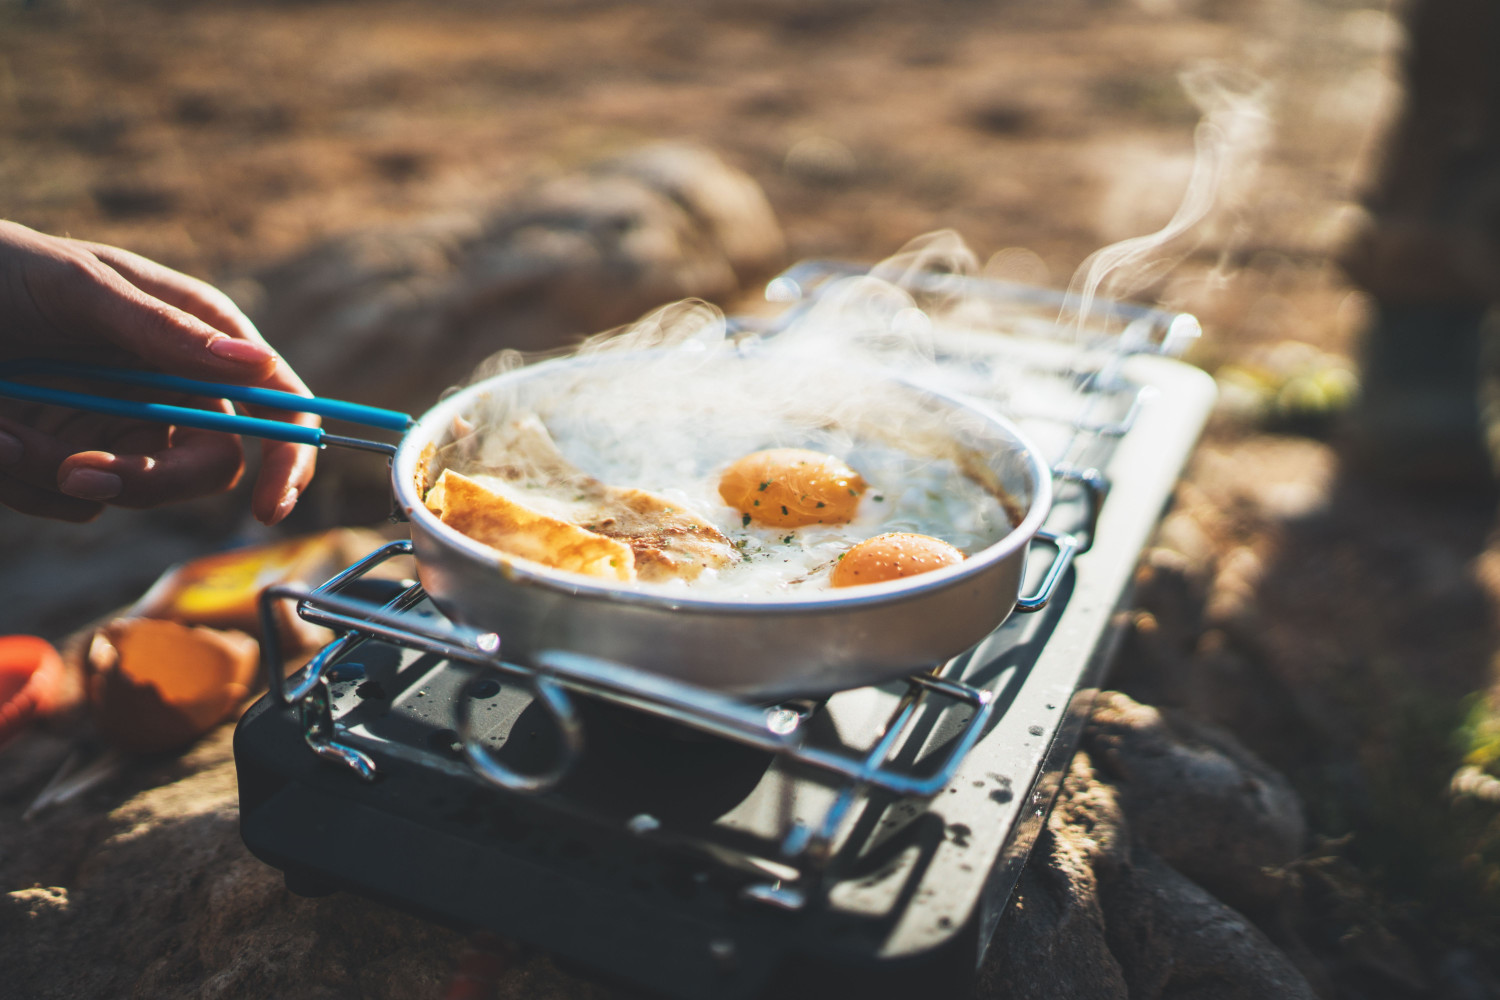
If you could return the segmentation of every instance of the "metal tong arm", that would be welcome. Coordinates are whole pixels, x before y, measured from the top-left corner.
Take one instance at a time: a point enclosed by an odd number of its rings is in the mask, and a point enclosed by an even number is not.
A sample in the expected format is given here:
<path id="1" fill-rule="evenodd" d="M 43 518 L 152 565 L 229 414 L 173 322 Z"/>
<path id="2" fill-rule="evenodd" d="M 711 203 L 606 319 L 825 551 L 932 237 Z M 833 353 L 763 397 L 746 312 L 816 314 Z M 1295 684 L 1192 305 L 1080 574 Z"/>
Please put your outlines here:
<path id="1" fill-rule="evenodd" d="M 308 427 L 282 421 L 167 404 L 123 399 L 24 383 L 15 379 L 31 376 L 61 376 L 144 387 L 220 399 L 295 413 L 311 413 L 375 428 L 405 432 L 415 421 L 404 413 L 343 401 L 254 387 L 204 381 L 134 369 L 34 359 L 0 363 L 0 397 L 61 406 L 146 421 L 180 425 L 318 447 L 339 446 L 391 455 L 396 451 L 393 444 L 332 434 L 320 427 Z"/>

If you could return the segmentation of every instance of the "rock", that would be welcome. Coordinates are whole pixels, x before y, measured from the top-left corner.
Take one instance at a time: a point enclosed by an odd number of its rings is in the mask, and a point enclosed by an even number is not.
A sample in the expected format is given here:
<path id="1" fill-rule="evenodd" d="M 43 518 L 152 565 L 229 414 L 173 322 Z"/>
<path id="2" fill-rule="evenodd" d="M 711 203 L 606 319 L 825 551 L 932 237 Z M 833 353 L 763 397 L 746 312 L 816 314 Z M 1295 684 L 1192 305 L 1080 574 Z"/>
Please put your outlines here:
<path id="1" fill-rule="evenodd" d="M 1286 781 L 1226 733 L 1176 714 L 1141 705 L 1114 691 L 1100 694 L 1083 741 L 1102 775 L 1116 784 L 1134 839 L 1227 904 L 1261 913 L 1280 899 L 1288 886 L 1278 870 L 1296 859 L 1304 847 L 1306 828 L 1299 800 Z"/>
<path id="2" fill-rule="evenodd" d="M 1129 851 L 1123 816 L 1112 788 L 1096 780 L 1086 755 L 1080 754 L 1074 759 L 1053 811 L 1031 854 L 994 937 L 974 990 L 975 998 L 1102 1000 L 1130 1000 L 1123 968 L 1109 948 L 1096 868 L 1106 856 L 1115 855 L 1118 864 Z"/>
<path id="3" fill-rule="evenodd" d="M 395 997 L 416 986 L 433 995 L 445 970 L 440 956 L 454 945 L 454 936 L 408 918 L 400 928 L 390 928 L 391 917 L 372 906 L 358 934 L 331 933 L 338 925 L 321 920 L 315 904 L 288 895 L 277 873 L 250 856 L 239 841 L 234 772 L 225 728 L 178 763 L 190 773 L 126 798 L 100 822 L 64 890 L 55 890 L 51 904 L 40 907 L 37 893 L 10 893 L 4 922 L 29 921 L 30 934 L 0 934 L 0 962 L 19 995 L 38 998 L 89 996 L 215 997 L 240 996 L 324 997 L 361 985 L 369 996 Z M 367 961 L 382 961 L 391 974 L 360 978 L 360 962 L 352 962 L 351 950 Z M 82 806 L 67 806 L 47 817 L 43 827 L 78 821 Z M 24 878 L 24 862 L 6 870 L 7 881 Z"/>
<path id="4" fill-rule="evenodd" d="M 449 385 L 461 383 L 481 360 L 502 349 L 537 351 L 572 345 L 584 336 L 631 321 L 650 309 L 681 298 L 723 299 L 781 264 L 784 245 L 773 211 L 753 180 L 701 147 L 669 145 L 650 147 L 538 185 L 488 213 L 456 214 L 336 238 L 266 270 L 255 279 L 260 290 L 240 293 L 259 302 L 254 318 L 315 391 L 416 413 L 428 408 Z"/>
<path id="5" fill-rule="evenodd" d="M 1291 862 L 1302 840 L 1301 813 L 1285 782 L 1223 734 L 1174 719 L 1111 691 L 1100 694 L 1084 748 L 1077 754 L 996 933 L 976 983 L 975 997 L 1092 1000 L 1254 1000 L 1269 997 L 1311 1000 L 1317 995 L 1289 958 L 1251 920 L 1214 895 L 1221 892 L 1259 905 L 1281 896 L 1285 887 L 1265 866 Z"/>
<path id="6" fill-rule="evenodd" d="M 1482 959 L 1472 951 L 1460 948 L 1449 951 L 1437 964 L 1436 973 L 1442 993 L 1452 1000 L 1488 1000 L 1500 994 L 1500 982 L 1486 967 Z"/>
<path id="7" fill-rule="evenodd" d="M 706 228 L 741 282 L 771 272 L 784 264 L 785 245 L 772 208 L 758 185 L 747 175 L 729 168 L 712 153 L 699 147 L 665 144 L 646 148 L 605 163 L 604 170 L 637 179 L 658 191 L 668 194 Z"/>
<path id="8" fill-rule="evenodd" d="M 0 836 L 9 845 L 21 838 L 50 842 L 49 830 L 84 827 L 91 842 L 60 866 L 44 850 L 0 857 L 0 874 L 10 886 L 32 875 L 63 876 L 63 885 L 10 891 L 0 903 L 0 967 L 6 970 L 5 994 L 40 999 L 130 995 L 160 999 L 270 997 L 303 1000 L 353 996 L 394 1000 L 439 996 L 465 943 L 460 934 L 345 893 L 311 901 L 288 893 L 279 872 L 250 855 L 239 838 L 235 774 L 230 752 L 230 727 L 225 727 L 167 767 L 167 774 L 141 772 L 154 766 L 144 763 L 122 781 L 157 785 L 128 796 L 101 821 L 88 821 L 83 804 L 61 807 L 34 827 L 0 825 Z M 500 997 L 604 997 L 603 989 L 560 972 L 544 957 L 519 958 L 501 982 Z"/>
<path id="9" fill-rule="evenodd" d="M 1101 897 L 1111 950 L 1119 962 L 1132 1000 L 1317 1000 L 1317 995 L 1297 969 L 1250 921 L 1174 870 L 1148 850 L 1137 848 L 1130 861 L 1115 877 L 1101 880 Z"/>
<path id="10" fill-rule="evenodd" d="M 26 933 L 30 927 L 44 925 L 49 921 L 63 920 L 67 919 L 69 902 L 67 889 L 60 887 L 38 887 L 7 893 L 5 913 L 9 919 L 9 926 L 19 933 Z"/>

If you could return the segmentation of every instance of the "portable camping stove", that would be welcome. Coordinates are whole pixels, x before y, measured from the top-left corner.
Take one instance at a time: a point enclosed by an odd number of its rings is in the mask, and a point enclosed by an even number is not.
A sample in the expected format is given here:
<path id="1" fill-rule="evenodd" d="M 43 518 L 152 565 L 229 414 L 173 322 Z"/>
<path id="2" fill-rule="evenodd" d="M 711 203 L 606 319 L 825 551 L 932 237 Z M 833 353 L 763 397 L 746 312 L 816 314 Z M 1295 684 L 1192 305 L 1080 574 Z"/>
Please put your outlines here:
<path id="1" fill-rule="evenodd" d="M 270 691 L 241 720 L 235 738 L 244 843 L 304 894 L 345 889 L 460 927 L 485 930 L 559 956 L 601 978 L 670 997 L 736 997 L 960 990 L 982 958 L 1067 765 L 1116 641 L 1132 574 L 1213 402 L 1212 380 L 1171 358 L 1198 329 L 1192 318 L 1113 303 L 1089 315 L 1113 317 L 1112 331 L 1082 340 L 1049 332 L 1065 297 L 1038 289 L 947 276 L 1012 336 L 944 329 L 934 342 L 971 376 L 965 389 L 983 398 L 996 372 L 1026 370 L 1021 392 L 1009 391 L 1005 408 L 1049 458 L 1059 485 L 1045 545 L 1035 546 L 1026 577 L 1050 603 L 1040 614 L 1014 616 L 968 654 L 899 682 L 781 706 L 753 705 L 584 657 L 559 656 L 527 667 L 502 660 L 503 639 L 447 622 L 417 586 L 379 585 L 365 574 L 410 546 L 392 542 L 312 591 L 274 587 L 262 600 Z M 272 603 L 294 599 L 300 616 L 341 633 L 300 672 L 283 681 Z M 770 285 L 774 297 L 807 301 L 848 267 L 801 264 Z"/>

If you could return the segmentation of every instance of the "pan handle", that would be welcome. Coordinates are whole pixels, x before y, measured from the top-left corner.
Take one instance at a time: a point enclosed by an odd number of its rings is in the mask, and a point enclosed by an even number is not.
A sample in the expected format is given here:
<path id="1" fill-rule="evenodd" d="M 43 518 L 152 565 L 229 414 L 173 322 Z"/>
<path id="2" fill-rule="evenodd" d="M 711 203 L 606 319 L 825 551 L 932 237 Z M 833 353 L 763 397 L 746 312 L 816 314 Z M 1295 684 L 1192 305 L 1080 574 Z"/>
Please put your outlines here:
<path id="1" fill-rule="evenodd" d="M 29 384 L 16 379 L 32 376 L 60 376 L 123 384 L 222 399 L 296 413 L 309 413 L 387 430 L 405 432 L 415 421 L 405 413 L 320 397 L 306 397 L 282 391 L 197 380 L 141 370 L 36 359 L 0 363 L 0 397 L 68 407 L 134 419 L 180 425 L 319 447 L 338 446 L 393 455 L 397 447 L 388 443 L 332 434 L 319 427 L 308 427 L 281 421 L 180 406 L 123 399 Z"/>
<path id="2" fill-rule="evenodd" d="M 1040 530 L 1034 535 L 1035 540 L 1046 542 L 1054 546 L 1057 552 L 1034 595 L 1018 597 L 1014 610 L 1019 613 L 1028 613 L 1040 611 L 1047 606 L 1080 549 L 1080 543 L 1076 537 L 1070 534 Z"/>

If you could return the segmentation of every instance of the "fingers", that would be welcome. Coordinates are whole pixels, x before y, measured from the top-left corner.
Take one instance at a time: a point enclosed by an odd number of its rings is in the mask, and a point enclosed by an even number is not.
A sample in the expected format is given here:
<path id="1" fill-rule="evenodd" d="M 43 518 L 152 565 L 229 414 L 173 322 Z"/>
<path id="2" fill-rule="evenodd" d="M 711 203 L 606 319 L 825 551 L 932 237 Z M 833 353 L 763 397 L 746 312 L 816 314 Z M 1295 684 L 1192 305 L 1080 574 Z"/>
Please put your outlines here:
<path id="1" fill-rule="evenodd" d="M 257 477 L 252 498 L 252 512 L 257 519 L 268 525 L 273 525 L 284 519 L 291 511 L 311 481 L 316 461 L 316 449 L 309 446 L 267 441 L 263 446 L 261 468 Z"/>
<path id="2" fill-rule="evenodd" d="M 0 222 L 0 273 L 9 305 L 8 332 L 17 347 L 28 344 L 44 354 L 114 346 L 160 369 L 182 375 L 254 384 L 271 375 L 279 358 L 264 343 L 240 338 L 237 320 L 225 330 L 136 286 L 82 243 L 48 236 L 11 223 Z M 233 319 L 221 308 L 226 323 Z"/>
<path id="3" fill-rule="evenodd" d="M 104 504 L 63 494 L 56 486 L 56 469 L 67 453 L 53 437 L 12 421 L 0 422 L 0 503 L 22 513 L 76 522 L 92 520 L 103 508 Z"/>
<path id="4" fill-rule="evenodd" d="M 96 256 L 133 285 L 157 299 L 247 343 L 266 348 L 275 361 L 254 384 L 306 396 L 312 395 L 299 377 L 269 346 L 250 320 L 226 294 L 211 285 L 124 250 L 100 244 L 84 244 Z"/>
<path id="5" fill-rule="evenodd" d="M 9 479 L 25 483 L 34 488 L 57 490 L 57 471 L 63 461 L 77 449 L 66 446 L 58 437 L 14 421 L 0 421 L 0 474 Z"/>
<path id="6" fill-rule="evenodd" d="M 52 237 L 0 220 L 0 291 L 20 307 L 11 326 L 17 348 L 44 355 L 104 358 L 112 363 L 120 352 L 167 373 L 311 395 L 303 383 L 227 296 L 205 283 L 127 251 L 108 246 Z M 168 492 L 177 488 L 180 499 L 225 489 L 241 474 L 240 453 L 235 438 L 178 430 L 169 447 L 148 448 L 138 441 L 113 441 L 64 468 L 77 450 L 55 441 L 27 442 L 24 471 L 8 476 L 43 491 L 56 489 L 68 472 L 80 474 L 74 485 L 101 494 L 120 482 L 118 495 L 89 497 L 129 506 L 149 506 L 172 499 Z M 256 517 L 271 524 L 284 518 L 311 480 L 316 460 L 316 448 L 268 442 L 251 503 Z M 250 407 L 253 414 L 317 427 L 317 416 Z M 58 435 L 76 445 L 78 435 Z"/>
<path id="7" fill-rule="evenodd" d="M 87 244 L 89 250 L 142 290 L 171 305 L 252 343 L 266 343 L 249 319 L 224 293 L 208 284 L 127 251 L 100 244 Z M 276 524 L 290 512 L 300 495 L 306 490 L 315 469 L 317 450 L 309 446 L 267 441 L 262 450 L 263 460 L 252 497 L 252 513 L 265 524 Z M 311 393 L 295 372 L 278 357 L 276 365 L 259 385 L 310 397 Z M 254 414 L 310 426 L 318 426 L 319 420 L 315 415 L 256 410 Z"/>
<path id="8" fill-rule="evenodd" d="M 94 281 L 76 281 L 77 274 L 61 277 L 73 283 L 77 294 L 64 309 L 72 324 L 124 349 L 158 369 L 172 374 L 245 384 L 262 384 L 278 368 L 279 358 L 265 343 L 230 336 L 189 312 L 166 303 L 136 287 L 111 268 L 100 263 L 88 269 Z"/>
<path id="9" fill-rule="evenodd" d="M 231 435 L 179 428 L 170 447 L 148 455 L 114 454 L 102 451 L 79 452 L 69 456 L 57 467 L 57 488 L 70 496 L 133 508 L 155 507 L 170 502 L 221 493 L 235 486 L 243 470 L 243 456 L 237 441 Z"/>
<path id="10" fill-rule="evenodd" d="M 53 490 L 44 490 L 10 478 L 0 472 L 0 504 L 24 514 L 80 523 L 94 519 L 105 508 L 102 503 L 88 501 L 64 495 Z"/>
<path id="11" fill-rule="evenodd" d="M 63 509 L 80 513 L 103 504 L 140 508 L 224 492 L 234 486 L 243 472 L 243 455 L 237 437 L 216 432 L 174 427 L 169 440 L 161 428 L 140 428 L 119 437 L 116 445 L 160 445 L 152 450 L 139 452 L 86 449 L 5 419 L 0 422 L 0 477 L 13 487 L 14 503 L 8 498 L 2 501 L 21 510 L 24 503 L 34 508 L 46 499 Z M 87 506 L 72 501 L 89 501 Z"/>
<path id="12" fill-rule="evenodd" d="M 212 285 L 125 250 L 102 244 L 86 243 L 88 250 L 137 287 L 158 299 L 201 319 L 217 329 L 242 339 L 264 343 L 263 338 L 250 320 L 228 296 Z"/>

